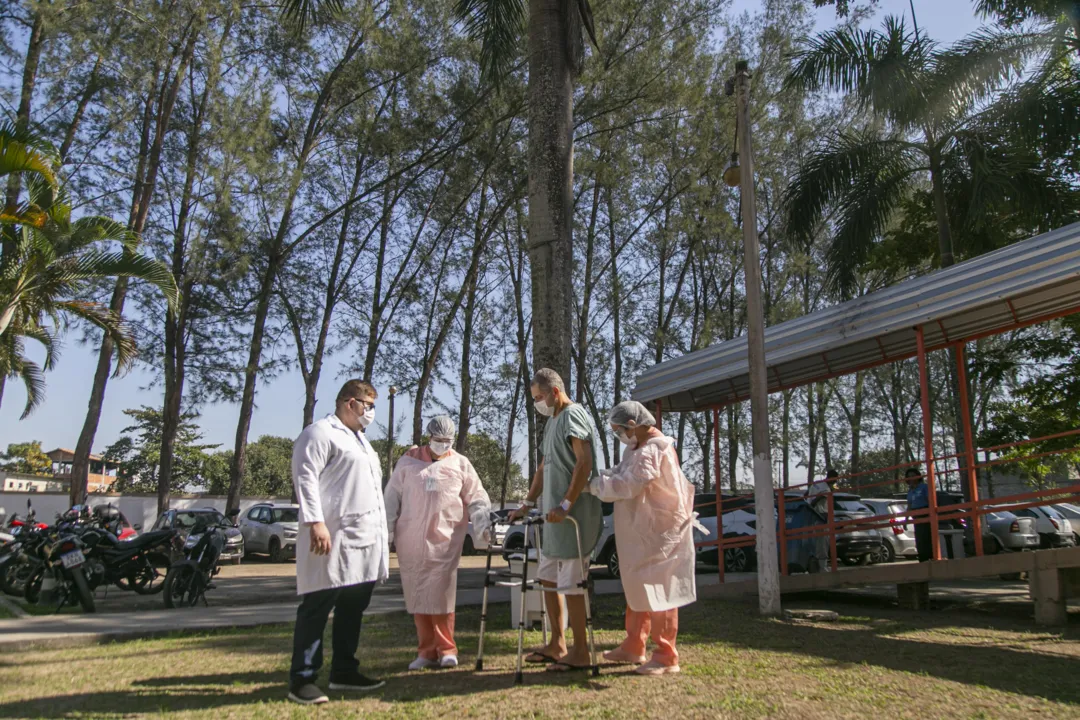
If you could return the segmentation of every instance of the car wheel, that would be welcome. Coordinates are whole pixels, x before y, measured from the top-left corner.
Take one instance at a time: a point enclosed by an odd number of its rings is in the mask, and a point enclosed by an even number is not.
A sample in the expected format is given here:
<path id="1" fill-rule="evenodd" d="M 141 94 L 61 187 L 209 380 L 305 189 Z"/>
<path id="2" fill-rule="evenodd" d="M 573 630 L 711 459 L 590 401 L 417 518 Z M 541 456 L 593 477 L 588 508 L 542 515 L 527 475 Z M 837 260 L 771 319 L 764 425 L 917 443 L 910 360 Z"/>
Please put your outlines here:
<path id="1" fill-rule="evenodd" d="M 606 565 L 610 576 L 617 579 L 621 577 L 621 574 L 617 548 L 613 548 L 608 556 Z"/>
<path id="2" fill-rule="evenodd" d="M 471 536 L 466 535 L 463 546 L 462 554 L 466 556 L 470 556 L 476 553 L 475 547 Z"/>
<path id="3" fill-rule="evenodd" d="M 853 566 L 857 564 L 859 560 L 858 558 L 846 557 L 841 557 L 840 559 L 842 563 L 846 566 Z"/>
<path id="4" fill-rule="evenodd" d="M 724 555 L 725 571 L 730 572 L 748 572 L 750 565 L 750 554 L 745 547 L 726 549 Z"/>
<path id="5" fill-rule="evenodd" d="M 984 555 L 995 555 L 1001 553 L 1003 549 L 1000 541 L 995 538 L 990 538 L 988 539 L 984 539 L 983 548 Z"/>
<path id="6" fill-rule="evenodd" d="M 270 540 L 269 547 L 269 554 L 271 562 L 278 563 L 282 563 L 286 561 L 285 555 L 282 551 L 280 540 L 275 537 Z"/>
<path id="7" fill-rule="evenodd" d="M 820 561 L 816 556 L 812 556 L 809 560 L 807 569 L 809 573 L 818 573 L 822 571 L 822 567 Z"/>
<path id="8" fill-rule="evenodd" d="M 895 551 L 891 544 L 887 541 L 883 543 L 881 550 L 877 553 L 876 562 L 885 564 L 894 562 L 896 558 Z"/>

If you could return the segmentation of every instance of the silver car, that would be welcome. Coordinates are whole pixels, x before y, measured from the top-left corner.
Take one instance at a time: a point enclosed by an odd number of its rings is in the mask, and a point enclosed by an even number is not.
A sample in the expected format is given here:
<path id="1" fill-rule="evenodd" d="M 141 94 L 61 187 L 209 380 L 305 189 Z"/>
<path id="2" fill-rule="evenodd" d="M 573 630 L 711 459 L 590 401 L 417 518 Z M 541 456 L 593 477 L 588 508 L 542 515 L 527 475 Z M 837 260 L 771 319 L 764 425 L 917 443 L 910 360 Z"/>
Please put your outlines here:
<path id="1" fill-rule="evenodd" d="M 1040 538 L 1036 528 L 1035 520 L 1029 517 L 1019 517 L 1011 511 L 995 510 L 984 515 L 982 522 L 983 548 L 985 554 L 990 555 L 1005 551 L 1037 550 L 1040 544 Z"/>
<path id="2" fill-rule="evenodd" d="M 264 553 L 269 555 L 272 562 L 284 562 L 295 555 L 299 506 L 290 504 L 260 503 L 248 509 L 242 516 L 238 524 L 245 540 L 245 546 L 248 553 Z"/>
<path id="3" fill-rule="evenodd" d="M 917 558 L 917 550 L 914 537 L 913 526 L 898 520 L 896 524 L 878 530 L 885 542 L 876 562 L 892 562 L 898 558 Z M 905 514 L 907 510 L 907 502 L 894 499 L 863 499 L 862 503 L 868 506 L 879 516 Z"/>
<path id="4" fill-rule="evenodd" d="M 1060 503 L 1052 506 L 1054 509 L 1068 520 L 1072 528 L 1075 544 L 1080 546 L 1080 505 L 1069 503 Z"/>
<path id="5" fill-rule="evenodd" d="M 1051 506 L 1041 506 L 1012 511 L 1015 515 L 1034 519 L 1041 542 L 1041 547 L 1046 548 L 1071 547 L 1075 544 L 1072 526 L 1068 519 Z"/>

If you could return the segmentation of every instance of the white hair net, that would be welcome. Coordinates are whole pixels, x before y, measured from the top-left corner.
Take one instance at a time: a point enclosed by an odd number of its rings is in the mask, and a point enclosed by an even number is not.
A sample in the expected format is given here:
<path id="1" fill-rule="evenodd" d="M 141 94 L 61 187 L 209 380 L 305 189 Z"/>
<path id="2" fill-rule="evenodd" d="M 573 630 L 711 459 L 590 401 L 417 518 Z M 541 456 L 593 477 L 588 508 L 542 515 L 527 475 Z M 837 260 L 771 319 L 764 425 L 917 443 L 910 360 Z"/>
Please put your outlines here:
<path id="1" fill-rule="evenodd" d="M 427 425 L 426 429 L 429 437 L 452 438 L 456 437 L 456 426 L 453 420 L 448 416 L 443 415 L 432 418 Z"/>
<path id="2" fill-rule="evenodd" d="M 640 426 L 655 426 L 656 422 L 654 417 L 645 406 L 638 402 L 630 400 L 622 402 L 612 408 L 608 416 L 609 423 L 629 428 Z"/>

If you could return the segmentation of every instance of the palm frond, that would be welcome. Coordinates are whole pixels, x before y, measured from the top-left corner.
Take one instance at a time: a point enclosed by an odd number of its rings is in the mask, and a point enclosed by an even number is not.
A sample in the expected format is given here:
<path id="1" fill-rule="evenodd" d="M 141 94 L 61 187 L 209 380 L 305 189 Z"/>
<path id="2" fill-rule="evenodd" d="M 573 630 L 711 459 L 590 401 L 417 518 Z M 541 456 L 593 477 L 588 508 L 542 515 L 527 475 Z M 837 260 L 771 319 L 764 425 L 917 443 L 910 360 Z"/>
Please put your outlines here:
<path id="1" fill-rule="evenodd" d="M 879 161 L 856 176 L 853 183 L 847 186 L 836 202 L 837 216 L 832 240 L 827 251 L 827 281 L 833 290 L 845 298 L 850 297 L 856 285 L 857 272 L 867 260 L 875 243 L 881 235 L 890 219 L 908 192 L 915 167 L 911 157 L 902 152 L 885 154 L 879 157 Z"/>
<path id="2" fill-rule="evenodd" d="M 31 145 L 17 139 L 17 134 L 4 127 L 0 127 L 0 176 L 7 176 L 15 174 L 32 173 L 39 175 L 51 185 L 56 185 L 56 178 L 53 172 L 52 164 L 47 156 Z"/>
<path id="3" fill-rule="evenodd" d="M 122 318 L 107 307 L 98 303 L 68 300 L 58 303 L 57 307 L 69 314 L 78 317 L 97 326 L 112 338 L 117 356 L 117 366 L 113 377 L 118 376 L 129 367 L 137 356 L 137 346 L 131 328 Z"/>
<path id="4" fill-rule="evenodd" d="M 519 42 L 525 25 L 526 5 L 524 0 L 456 0 L 455 13 L 463 23 L 469 36 L 481 43 L 480 69 L 483 80 L 498 85 L 508 74 L 519 52 Z"/>
<path id="5" fill-rule="evenodd" d="M 326 17 L 332 16 L 344 10 L 344 0 L 283 0 L 282 7 L 282 15 L 289 21 L 295 24 L 303 31 L 308 22 L 316 22 Z"/>
<path id="6" fill-rule="evenodd" d="M 116 277 L 128 277 L 151 283 L 163 293 L 171 311 L 177 304 L 179 297 L 179 291 L 174 277 L 166 265 L 152 258 L 127 252 L 111 252 L 91 251 L 80 255 L 64 280 L 71 281 L 85 279 Z"/>
<path id="7" fill-rule="evenodd" d="M 1012 138 L 1014 142 L 1025 143 L 1038 149 L 1047 157 L 1076 156 L 1080 141 L 1080 70 L 1070 62 L 1047 63 L 1036 74 L 1001 97 L 981 119 L 982 126 L 992 128 L 995 133 Z"/>
<path id="8" fill-rule="evenodd" d="M 934 71 L 927 80 L 929 94 L 938 116 L 956 116 L 975 104 L 992 96 L 1021 75 L 1027 62 L 1034 57 L 1048 53 L 1055 41 L 1044 33 L 1035 30 L 1018 32 L 992 27 L 987 27 L 975 31 L 943 51 L 936 53 L 934 59 Z"/>
<path id="9" fill-rule="evenodd" d="M 44 400 L 46 383 L 43 369 L 31 360 L 24 359 L 14 374 L 21 380 L 25 388 L 27 398 L 20 420 L 26 419 Z"/>
<path id="10" fill-rule="evenodd" d="M 809 243 L 826 209 L 840 201 L 852 186 L 877 173 L 879 169 L 892 163 L 900 163 L 912 173 L 917 164 L 910 145 L 892 138 L 882 137 L 871 132 L 853 133 L 837 133 L 830 137 L 802 163 L 791 183 L 785 198 L 786 225 L 793 238 L 805 245 Z"/>

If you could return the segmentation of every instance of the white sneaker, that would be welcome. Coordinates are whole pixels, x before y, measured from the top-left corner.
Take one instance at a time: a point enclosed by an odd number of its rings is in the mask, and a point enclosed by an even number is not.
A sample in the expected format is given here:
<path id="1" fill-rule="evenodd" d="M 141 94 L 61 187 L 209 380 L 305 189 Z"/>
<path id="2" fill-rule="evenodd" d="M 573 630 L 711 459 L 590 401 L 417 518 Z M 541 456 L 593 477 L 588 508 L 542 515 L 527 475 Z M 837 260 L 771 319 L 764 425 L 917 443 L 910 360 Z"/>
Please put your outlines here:
<path id="1" fill-rule="evenodd" d="M 442 657 L 439 663 L 440 667 L 445 668 L 453 668 L 458 666 L 458 658 L 454 655 L 447 655 Z"/>
<path id="2" fill-rule="evenodd" d="M 439 662 L 422 657 L 417 657 L 408 667 L 409 670 L 414 671 L 439 667 Z"/>

